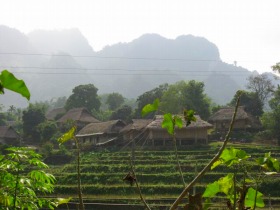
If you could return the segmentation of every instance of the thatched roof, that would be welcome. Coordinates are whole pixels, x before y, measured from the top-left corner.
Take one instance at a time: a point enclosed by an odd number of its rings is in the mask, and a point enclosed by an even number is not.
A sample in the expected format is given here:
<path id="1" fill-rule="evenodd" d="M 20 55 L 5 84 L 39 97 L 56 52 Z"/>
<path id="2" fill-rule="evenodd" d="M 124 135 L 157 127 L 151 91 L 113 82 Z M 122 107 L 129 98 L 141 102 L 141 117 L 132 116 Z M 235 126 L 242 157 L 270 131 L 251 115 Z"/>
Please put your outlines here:
<path id="1" fill-rule="evenodd" d="M 131 122 L 120 131 L 121 133 L 128 132 L 132 130 L 139 131 L 145 128 L 152 120 L 150 119 L 132 119 Z"/>
<path id="2" fill-rule="evenodd" d="M 226 108 L 222 108 L 211 116 L 210 115 L 209 122 L 218 122 L 231 121 L 234 113 L 235 108 L 231 107 L 224 107 Z M 262 126 L 260 120 L 249 113 L 248 113 L 245 111 L 243 106 L 239 106 L 237 112 L 235 120 L 247 120 L 252 128 L 261 128 Z"/>
<path id="3" fill-rule="evenodd" d="M 8 126 L 0 126 L 0 138 L 19 138 L 19 135 L 12 127 Z"/>
<path id="4" fill-rule="evenodd" d="M 68 121 L 69 120 L 77 121 L 87 123 L 93 123 L 100 122 L 100 121 L 93 117 L 86 108 L 73 108 L 75 109 L 71 109 L 64 115 L 58 120 L 57 121 L 57 122 L 64 123 Z"/>
<path id="5" fill-rule="evenodd" d="M 211 116 L 210 117 L 208 121 L 212 122 L 219 121 L 231 121 L 232 117 L 234 113 L 235 108 L 233 107 L 224 107 L 219 110 Z M 236 120 L 244 120 L 249 118 L 249 114 L 246 112 L 245 111 L 243 106 L 239 106 L 237 111 Z"/>
<path id="6" fill-rule="evenodd" d="M 58 114 L 62 114 L 66 112 L 65 108 L 62 107 L 60 108 L 53 109 L 48 112 L 47 111 L 46 118 L 48 120 L 55 120 L 55 118 Z"/>
<path id="7" fill-rule="evenodd" d="M 111 121 L 95 123 L 91 123 L 87 125 L 78 132 L 77 137 L 82 136 L 92 135 L 96 134 L 113 133 L 119 133 L 119 132 L 126 124 L 121 120 L 113 120 Z"/>
<path id="8" fill-rule="evenodd" d="M 201 128 L 212 128 L 213 126 L 213 125 L 201 119 L 199 115 L 195 115 L 196 120 L 195 122 L 191 122 L 191 124 L 186 127 L 182 127 L 186 129 Z M 155 120 L 154 120 L 149 124 L 148 124 L 147 128 L 152 129 L 162 129 L 162 124 L 164 117 L 163 115 L 156 115 Z M 186 123 L 182 116 L 183 124 L 186 125 Z"/>

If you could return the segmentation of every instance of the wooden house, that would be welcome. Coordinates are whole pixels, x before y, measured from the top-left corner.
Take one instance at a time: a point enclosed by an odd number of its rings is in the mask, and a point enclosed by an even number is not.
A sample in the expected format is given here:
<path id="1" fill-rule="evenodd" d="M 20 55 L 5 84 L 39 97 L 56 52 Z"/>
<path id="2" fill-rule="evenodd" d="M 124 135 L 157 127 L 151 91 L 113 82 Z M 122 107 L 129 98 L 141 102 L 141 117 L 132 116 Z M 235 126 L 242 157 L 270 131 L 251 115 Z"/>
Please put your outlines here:
<path id="1" fill-rule="evenodd" d="M 19 144 L 20 138 L 19 134 L 12 128 L 14 127 L 8 126 L 0 126 L 0 143 L 3 144 L 13 145 L 15 146 Z"/>
<path id="2" fill-rule="evenodd" d="M 136 142 L 143 140 L 141 139 L 145 140 L 145 136 L 147 135 L 146 128 L 149 123 L 151 123 L 152 119 L 132 119 L 128 124 L 128 125 L 123 128 L 120 132 L 120 133 L 122 136 L 124 141 L 128 142 L 133 140 Z"/>
<path id="3" fill-rule="evenodd" d="M 81 143 L 88 143 L 94 145 L 104 145 L 109 143 L 118 139 L 120 130 L 124 128 L 127 125 L 121 120 L 113 120 L 111 121 L 94 123 L 90 123 L 80 130 L 76 136 Z"/>
<path id="4" fill-rule="evenodd" d="M 252 129 L 259 129 L 262 127 L 259 119 L 258 119 L 247 112 L 245 111 L 243 106 L 239 106 L 237 111 L 236 118 L 235 120 L 233 129 L 236 130 L 244 130 L 244 131 Z M 234 109 L 236 108 L 230 107 L 224 107 L 219 110 L 211 116 L 210 117 L 208 121 L 213 124 L 216 131 L 224 132 L 228 130 L 229 129 L 233 114 L 234 114 Z"/>
<path id="5" fill-rule="evenodd" d="M 90 123 L 95 123 L 100 122 L 100 121 L 93 117 L 89 111 L 85 108 L 73 108 L 75 109 L 71 109 L 64 115 L 59 119 L 58 118 L 57 122 L 60 126 L 70 121 L 74 122 L 78 129 L 79 130 L 85 126 Z"/>
<path id="6" fill-rule="evenodd" d="M 196 121 L 187 126 L 183 126 L 182 128 L 175 128 L 176 138 L 177 143 L 179 146 L 197 144 L 207 144 L 208 142 L 208 129 L 212 128 L 213 126 L 209 123 L 203 120 L 197 115 L 196 116 Z M 156 115 L 155 119 L 150 123 L 147 126 L 147 130 L 148 134 L 147 139 L 147 144 L 153 146 L 169 146 L 173 145 L 173 141 L 172 137 L 167 131 L 164 127 L 162 129 L 163 115 Z"/>

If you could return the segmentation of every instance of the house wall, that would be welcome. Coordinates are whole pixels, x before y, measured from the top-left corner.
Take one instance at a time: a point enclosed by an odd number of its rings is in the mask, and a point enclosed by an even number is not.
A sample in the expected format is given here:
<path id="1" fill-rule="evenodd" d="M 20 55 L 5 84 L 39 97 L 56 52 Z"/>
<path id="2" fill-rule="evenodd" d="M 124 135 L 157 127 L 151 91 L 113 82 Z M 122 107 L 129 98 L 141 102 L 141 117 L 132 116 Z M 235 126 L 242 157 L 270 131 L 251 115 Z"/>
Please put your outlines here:
<path id="1" fill-rule="evenodd" d="M 231 121 L 217 121 L 213 123 L 215 124 L 214 125 L 215 129 L 220 130 L 226 129 L 227 130 L 230 126 Z M 247 121 L 248 120 L 243 119 L 245 120 L 236 120 L 234 123 L 234 127 L 232 128 L 237 129 L 243 129 L 245 130 L 248 126 L 249 125 Z"/>
<path id="2" fill-rule="evenodd" d="M 103 143 L 113 138 L 119 136 L 116 134 L 96 134 L 98 135 L 86 136 L 82 137 L 78 137 L 79 141 L 84 144 L 90 144 L 95 145 L 99 143 Z"/>
<path id="3" fill-rule="evenodd" d="M 197 143 L 201 143 L 205 144 L 208 143 L 208 139 L 207 128 L 194 128 L 192 129 L 180 129 L 176 130 L 176 139 L 179 143 L 179 145 L 189 145 Z M 172 145 L 172 136 L 164 129 L 151 129 L 150 128 L 148 137 L 149 141 L 148 144 L 156 146 L 163 146 Z"/>

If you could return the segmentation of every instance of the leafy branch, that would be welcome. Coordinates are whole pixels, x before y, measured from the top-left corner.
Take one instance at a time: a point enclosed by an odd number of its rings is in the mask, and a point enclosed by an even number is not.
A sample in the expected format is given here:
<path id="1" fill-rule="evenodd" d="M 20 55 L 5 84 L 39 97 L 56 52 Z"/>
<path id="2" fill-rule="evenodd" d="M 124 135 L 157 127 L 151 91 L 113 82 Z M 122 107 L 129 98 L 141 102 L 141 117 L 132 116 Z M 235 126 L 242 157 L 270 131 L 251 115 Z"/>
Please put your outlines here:
<path id="1" fill-rule="evenodd" d="M 213 158 L 202 170 L 189 184 L 182 192 L 172 205 L 171 204 L 170 210 L 175 210 L 178 206 L 179 204 L 188 193 L 193 186 L 203 177 L 205 173 L 211 169 L 212 165 L 217 161 L 226 147 L 227 143 L 229 142 L 230 134 L 232 131 L 238 108 L 240 99 L 240 97 L 242 93 L 239 90 L 237 101 L 235 107 L 234 114 L 233 114 L 230 126 L 228 132 L 222 145 L 218 152 Z"/>
<path id="2" fill-rule="evenodd" d="M 79 205 L 79 209 L 83 210 L 85 209 L 82 196 L 81 180 L 80 163 L 80 148 L 79 143 L 76 137 L 75 138 L 76 126 L 73 126 L 70 130 L 62 135 L 58 140 L 58 141 L 60 145 L 64 143 L 69 141 L 70 140 L 74 140 L 76 146 L 77 152 L 77 171 L 78 189 Z"/>
<path id="3" fill-rule="evenodd" d="M 164 117 L 162 123 L 162 128 L 165 128 L 167 131 L 172 137 L 173 143 L 174 145 L 175 155 L 180 176 L 183 184 L 184 188 L 186 184 L 184 178 L 181 165 L 179 159 L 178 153 L 176 135 L 175 130 L 176 126 L 179 129 L 183 127 L 183 122 L 182 117 L 177 115 L 173 115 L 170 113 L 166 113 L 162 116 Z M 147 104 L 147 105 L 143 107 L 141 114 L 144 116 L 151 112 L 157 111 L 159 110 L 159 106 L 160 104 L 159 99 L 155 99 L 155 101 L 151 104 Z M 183 113 L 183 117 L 187 126 L 191 124 L 192 121 L 196 121 L 193 110 L 184 110 Z M 161 112 L 165 113 L 162 111 L 161 111 Z"/>

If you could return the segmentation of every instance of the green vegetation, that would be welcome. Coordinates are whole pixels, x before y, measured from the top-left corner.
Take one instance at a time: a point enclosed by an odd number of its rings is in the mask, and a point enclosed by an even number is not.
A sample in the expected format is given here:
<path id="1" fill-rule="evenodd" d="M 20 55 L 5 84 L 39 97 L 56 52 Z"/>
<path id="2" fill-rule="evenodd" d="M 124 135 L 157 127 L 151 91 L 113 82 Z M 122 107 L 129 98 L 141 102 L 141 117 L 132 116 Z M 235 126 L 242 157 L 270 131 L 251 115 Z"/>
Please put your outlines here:
<path id="1" fill-rule="evenodd" d="M 117 200 L 121 203 L 129 203 L 133 202 L 140 203 L 139 199 L 139 195 L 135 187 L 123 181 L 124 176 L 130 171 L 130 162 L 129 157 L 132 151 L 98 151 L 85 153 L 81 157 L 81 178 L 83 185 L 83 196 L 84 200 L 96 201 L 109 203 Z M 178 171 L 176 158 L 173 150 L 167 150 L 157 151 L 144 148 L 135 152 L 135 159 L 134 163 L 135 169 L 142 193 L 149 204 L 158 204 L 163 201 L 167 207 L 171 204 L 182 190 L 182 183 Z M 202 169 L 216 153 L 222 143 L 214 143 L 209 146 L 186 148 L 178 148 L 178 154 L 185 182 L 188 183 L 195 177 L 196 173 Z M 59 194 L 65 196 L 72 196 L 76 194 L 77 175 L 76 172 L 76 161 L 61 167 L 55 166 L 51 166 L 49 172 L 54 174 L 57 179 L 57 184 L 55 188 L 55 194 Z M 222 165 L 204 175 L 195 188 L 197 193 L 203 193 L 209 183 L 213 182 L 223 177 L 227 173 L 233 173 L 234 169 Z M 263 157 L 263 153 L 271 151 L 272 157 L 280 158 L 280 147 L 274 147 L 256 146 L 249 144 L 229 144 L 235 148 L 242 149 L 251 155 L 252 160 L 259 157 Z M 279 191 L 280 179 L 278 176 L 271 179 L 267 179 L 260 185 L 259 189 L 264 195 L 265 204 L 267 204 L 269 194 L 279 206 Z M 217 203 L 222 206 L 226 206 L 226 199 L 219 194 L 212 202 L 220 201 Z M 260 167 L 252 163 L 252 170 L 255 171 Z M 243 172 L 238 172 L 236 177 L 241 178 Z"/>
<path id="2" fill-rule="evenodd" d="M 70 95 L 66 102 L 65 106 L 66 110 L 68 110 L 74 108 L 84 107 L 88 109 L 89 111 L 96 110 L 94 111 L 99 111 L 99 110 L 101 103 L 98 97 L 97 93 L 98 89 L 92 84 L 88 84 L 86 85 L 80 85 L 76 87 L 72 90 L 72 95 Z"/>

